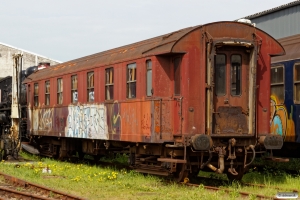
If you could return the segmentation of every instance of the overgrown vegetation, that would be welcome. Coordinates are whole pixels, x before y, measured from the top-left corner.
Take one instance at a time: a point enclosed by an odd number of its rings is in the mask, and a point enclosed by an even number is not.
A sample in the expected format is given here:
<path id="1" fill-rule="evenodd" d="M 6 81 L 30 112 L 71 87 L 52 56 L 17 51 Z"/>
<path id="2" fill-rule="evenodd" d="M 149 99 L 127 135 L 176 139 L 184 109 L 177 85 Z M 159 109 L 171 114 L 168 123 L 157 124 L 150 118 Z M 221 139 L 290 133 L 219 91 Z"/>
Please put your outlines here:
<path id="1" fill-rule="evenodd" d="M 224 191 L 212 192 L 207 192 L 201 184 L 199 188 L 193 188 L 173 183 L 166 183 L 164 179 L 153 176 L 146 176 L 132 171 L 128 171 L 124 169 L 119 170 L 92 165 L 78 164 L 74 164 L 67 162 L 61 162 L 46 158 L 35 157 L 22 152 L 23 157 L 35 161 L 33 162 L 27 162 L 20 164 L 15 164 L 4 161 L 0 162 L 0 171 L 29 181 L 74 194 L 89 199 L 141 199 L 145 200 L 150 199 L 212 199 L 239 199 L 238 191 L 245 191 L 253 193 L 274 196 L 278 191 L 272 187 L 277 186 L 285 189 L 290 192 L 292 188 L 300 188 L 300 177 L 288 175 L 284 173 L 277 174 L 265 172 L 258 172 L 254 171 L 245 175 L 242 181 L 256 183 L 267 184 L 271 187 L 269 189 L 264 189 L 253 187 L 245 187 L 236 182 L 232 183 L 224 182 L 223 188 L 228 188 L 234 191 L 227 195 Z M 127 162 L 125 155 L 119 155 L 113 160 L 122 163 Z M 255 199 L 254 194 L 248 199 Z M 210 177 L 218 177 L 213 174 Z"/>

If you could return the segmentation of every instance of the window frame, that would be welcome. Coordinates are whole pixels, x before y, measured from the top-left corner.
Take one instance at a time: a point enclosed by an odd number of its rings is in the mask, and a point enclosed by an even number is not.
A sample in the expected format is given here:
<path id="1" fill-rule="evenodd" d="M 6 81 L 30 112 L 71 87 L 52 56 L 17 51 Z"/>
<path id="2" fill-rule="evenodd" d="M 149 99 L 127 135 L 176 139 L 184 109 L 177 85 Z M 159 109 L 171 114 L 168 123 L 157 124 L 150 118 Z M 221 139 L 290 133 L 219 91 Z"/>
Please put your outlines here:
<path id="1" fill-rule="evenodd" d="M 45 106 L 50 106 L 50 104 L 51 98 L 50 100 L 51 87 L 50 80 L 47 80 L 43 83 L 45 83 Z M 47 91 L 47 83 L 49 83 L 49 90 L 47 94 Z M 47 96 L 49 98 L 49 102 L 47 104 Z"/>
<path id="2" fill-rule="evenodd" d="M 181 94 L 181 70 L 182 56 L 177 56 L 173 58 L 173 71 L 174 77 L 173 75 L 174 81 L 174 85 L 173 83 L 174 91 L 173 89 L 174 96 L 180 96 Z M 175 65 L 175 60 L 176 60 L 179 59 L 178 66 L 177 66 L 179 70 L 178 73 L 178 77 L 176 77 L 176 72 L 177 72 L 176 68 L 177 69 Z M 177 93 L 176 89 L 180 90 L 179 91 L 179 93 Z M 178 88 L 176 87 L 177 85 L 178 84 Z M 178 83 L 177 82 L 178 80 Z"/>
<path id="3" fill-rule="evenodd" d="M 234 54 L 234 53 L 230 55 L 230 95 L 233 97 L 238 97 L 242 96 L 242 80 L 243 82 L 242 77 L 243 77 L 242 74 L 242 70 L 243 62 L 242 64 L 243 58 L 241 54 Z M 240 56 L 240 94 L 236 95 L 233 95 L 232 92 L 232 56 L 233 56 L 236 55 Z"/>
<path id="4" fill-rule="evenodd" d="M 33 105 L 34 107 L 38 107 L 39 105 L 39 84 L 38 83 L 34 83 L 33 95 L 34 97 L 33 102 L 34 100 Z M 37 87 L 37 94 L 36 91 L 36 85 Z"/>
<path id="5" fill-rule="evenodd" d="M 300 104 L 300 100 L 297 100 L 296 97 L 296 93 L 297 95 L 296 90 L 296 85 L 299 84 L 300 86 L 300 80 L 296 80 L 296 66 L 299 66 L 300 68 L 300 62 L 295 62 L 293 66 L 293 94 L 294 94 L 293 96 L 294 104 Z M 299 72 L 300 74 L 300 69 Z M 299 92 L 300 94 L 300 91 Z"/>
<path id="6" fill-rule="evenodd" d="M 227 72 L 227 59 L 228 59 L 226 54 L 222 53 L 218 53 L 220 54 L 216 54 L 214 58 L 214 79 L 213 77 L 214 85 L 214 94 L 219 97 L 226 96 L 227 94 L 227 75 L 228 77 Z M 224 81 L 224 93 L 217 93 L 217 89 L 216 76 L 216 56 L 218 55 L 223 55 L 225 57 L 225 61 L 224 64 L 225 62 L 224 73 L 225 74 Z"/>
<path id="7" fill-rule="evenodd" d="M 75 104 L 78 103 L 78 77 L 77 74 L 73 74 L 75 75 L 71 75 L 71 103 Z M 76 88 L 73 88 L 73 83 L 73 77 L 76 77 L 76 79 L 75 78 L 74 80 L 76 80 L 76 84 Z M 74 99 L 74 95 L 72 95 L 76 92 L 77 94 L 77 99 L 75 102 Z"/>
<path id="8" fill-rule="evenodd" d="M 285 66 L 282 64 L 278 65 L 275 65 L 271 66 L 270 79 L 270 95 L 272 95 L 272 86 L 278 86 L 283 85 L 283 90 L 282 88 L 283 92 L 283 102 L 280 102 L 280 104 L 283 104 L 285 101 Z M 272 69 L 278 68 L 282 67 L 283 71 L 282 76 L 282 82 L 278 83 L 272 83 Z"/>
<path id="9" fill-rule="evenodd" d="M 91 103 L 95 101 L 95 92 L 94 94 L 95 90 L 94 91 L 95 83 L 95 75 L 94 71 L 90 71 L 88 72 L 87 73 L 87 102 L 90 102 Z M 89 75 L 92 74 L 92 76 L 91 76 L 93 80 L 91 86 L 89 83 Z M 91 101 L 90 92 L 93 96 L 93 98 Z"/>
<path id="10" fill-rule="evenodd" d="M 57 78 L 57 103 L 58 105 L 62 105 L 63 103 L 63 78 Z M 61 91 L 59 91 L 59 81 L 61 81 L 61 84 L 60 82 L 61 88 L 60 86 Z M 61 98 L 61 103 L 60 100 L 60 96 Z"/>
<path id="11" fill-rule="evenodd" d="M 114 100 L 114 68 L 112 65 L 111 67 L 105 68 L 105 95 L 104 93 L 105 97 L 105 100 L 108 101 Z M 112 88 L 112 95 L 110 89 L 110 88 Z M 110 98 L 108 98 L 108 97 L 108 92 L 110 96 Z"/>
<path id="12" fill-rule="evenodd" d="M 153 70 L 152 61 L 151 59 L 147 59 L 145 63 L 146 63 L 146 96 L 148 97 L 152 97 L 153 95 L 153 81 L 152 83 L 153 75 Z M 148 81 L 148 72 L 151 71 L 151 80 Z M 149 67 L 148 63 L 150 62 L 151 66 Z M 149 81 L 149 85 L 148 83 Z M 149 88 L 150 87 L 152 88 Z"/>
<path id="13" fill-rule="evenodd" d="M 126 69 L 126 98 L 129 99 L 134 99 L 138 97 L 136 97 L 137 95 L 137 66 L 136 62 L 132 63 L 127 64 Z M 129 72 L 130 74 L 129 70 L 130 68 L 128 67 L 132 65 L 134 65 L 134 75 L 131 77 L 134 77 L 134 80 L 128 80 L 130 79 Z M 134 83 L 135 85 L 134 97 L 131 90 L 133 88 L 131 88 Z M 130 95 L 131 93 L 131 97 Z"/>

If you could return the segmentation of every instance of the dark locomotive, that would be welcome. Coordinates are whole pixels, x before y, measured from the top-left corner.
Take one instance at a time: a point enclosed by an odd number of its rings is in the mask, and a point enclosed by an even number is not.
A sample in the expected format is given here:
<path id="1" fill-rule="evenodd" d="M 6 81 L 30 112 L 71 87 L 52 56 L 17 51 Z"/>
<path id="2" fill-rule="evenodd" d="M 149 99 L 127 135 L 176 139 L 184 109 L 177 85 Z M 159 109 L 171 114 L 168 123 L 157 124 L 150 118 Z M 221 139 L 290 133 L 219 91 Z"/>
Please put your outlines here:
<path id="1" fill-rule="evenodd" d="M 27 122 L 27 92 L 25 84 L 22 84 L 22 81 L 28 76 L 38 69 L 38 66 L 33 66 L 26 69 L 22 70 L 22 55 L 17 54 L 12 57 L 14 60 L 14 65 L 12 70 L 15 76 L 9 76 L 5 77 L 0 80 L 0 139 L 1 143 L 0 150 L 1 150 L 0 159 L 7 159 L 8 156 L 18 157 L 18 153 L 21 147 L 21 141 L 29 141 L 26 133 L 27 127 L 26 128 Z M 14 98 L 17 105 L 17 116 L 13 116 L 12 110 L 13 100 Z M 49 66 L 49 63 L 40 63 L 39 66 Z M 15 87 L 15 93 L 13 93 L 13 87 Z"/>
<path id="2" fill-rule="evenodd" d="M 217 22 L 183 29 L 147 40 L 73 60 L 41 70 L 36 71 L 24 80 L 27 90 L 27 137 L 41 155 L 62 158 L 66 158 L 75 155 L 84 156 L 85 154 L 92 155 L 97 159 L 102 155 L 126 149 L 130 152 L 129 161 L 133 168 L 138 172 L 175 177 L 179 181 L 189 175 L 195 175 L 201 170 L 211 170 L 217 173 L 226 173 L 230 179 L 241 179 L 245 170 L 255 158 L 257 149 L 268 149 L 281 149 L 282 136 L 270 133 L 270 67 L 271 57 L 285 54 L 284 49 L 275 39 L 250 24 L 235 22 Z"/>

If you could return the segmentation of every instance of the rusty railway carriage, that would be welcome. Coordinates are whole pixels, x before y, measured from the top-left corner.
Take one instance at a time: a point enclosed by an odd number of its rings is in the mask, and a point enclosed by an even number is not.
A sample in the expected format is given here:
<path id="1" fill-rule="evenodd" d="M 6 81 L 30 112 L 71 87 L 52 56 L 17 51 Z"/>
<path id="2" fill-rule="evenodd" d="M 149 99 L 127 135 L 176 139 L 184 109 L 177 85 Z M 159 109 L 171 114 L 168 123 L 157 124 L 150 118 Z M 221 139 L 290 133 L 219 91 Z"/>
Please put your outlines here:
<path id="1" fill-rule="evenodd" d="M 270 65 L 271 57 L 285 53 L 281 45 L 269 35 L 251 25 L 237 22 L 217 22 L 184 29 L 129 45 L 73 60 L 35 72 L 26 79 L 28 95 L 28 133 L 32 141 L 43 155 L 62 157 L 72 156 L 76 153 L 81 156 L 88 154 L 98 157 L 110 151 L 117 151 L 126 148 L 130 150 L 130 164 L 138 171 L 144 173 L 172 176 L 179 180 L 203 170 L 212 170 L 218 173 L 227 173 L 230 179 L 238 179 L 242 177 L 244 170 L 253 160 L 256 154 L 256 148 L 277 149 L 282 147 L 282 136 L 270 134 Z"/>

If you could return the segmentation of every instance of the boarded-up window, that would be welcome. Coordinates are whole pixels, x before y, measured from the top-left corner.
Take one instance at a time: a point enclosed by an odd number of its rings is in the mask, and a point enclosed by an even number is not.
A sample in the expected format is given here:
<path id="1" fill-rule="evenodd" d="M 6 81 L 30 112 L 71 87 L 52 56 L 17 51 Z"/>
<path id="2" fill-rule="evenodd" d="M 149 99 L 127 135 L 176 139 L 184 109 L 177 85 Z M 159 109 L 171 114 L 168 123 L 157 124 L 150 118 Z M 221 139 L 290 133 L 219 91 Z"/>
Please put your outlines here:
<path id="1" fill-rule="evenodd" d="M 181 58 L 178 57 L 174 59 L 174 94 L 176 95 L 180 95 L 180 78 L 181 80 L 180 72 L 181 74 L 180 70 Z"/>
<path id="2" fill-rule="evenodd" d="M 109 68 L 105 69 L 105 71 L 106 76 L 105 79 L 105 99 L 108 100 L 112 100 L 114 97 L 114 72 L 113 68 Z"/>
<path id="3" fill-rule="evenodd" d="M 127 98 L 136 98 L 136 63 L 131 63 L 133 64 L 128 64 L 127 67 Z"/>
<path id="4" fill-rule="evenodd" d="M 221 96 L 225 95 L 226 93 L 226 56 L 222 54 L 219 54 L 215 56 L 215 91 L 216 95 Z"/>
<path id="5" fill-rule="evenodd" d="M 45 105 L 50 105 L 50 81 L 45 81 Z"/>
<path id="6" fill-rule="evenodd" d="M 231 58 L 231 95 L 233 96 L 237 96 L 241 95 L 241 56 L 239 55 L 232 55 Z"/>
<path id="7" fill-rule="evenodd" d="M 87 75 L 87 101 L 90 102 L 94 102 L 94 72 L 89 72 Z"/>
<path id="8" fill-rule="evenodd" d="M 152 87 L 152 62 L 151 60 L 147 60 L 146 63 L 147 72 L 146 73 L 146 90 L 147 96 L 152 96 L 153 92 Z"/>
<path id="9" fill-rule="evenodd" d="M 275 66 L 271 68 L 271 95 L 273 95 L 277 97 L 279 101 L 279 103 L 284 103 L 284 68 L 281 64 L 281 66 Z"/>
<path id="10" fill-rule="evenodd" d="M 73 75 L 72 77 L 71 75 L 71 97 L 72 103 L 77 103 L 78 101 L 78 97 L 77 82 L 77 75 Z"/>
<path id="11" fill-rule="evenodd" d="M 300 104 L 300 63 L 296 63 L 294 66 L 294 97 L 295 103 Z"/>
<path id="12" fill-rule="evenodd" d="M 63 102 L 63 80 L 64 79 L 60 78 L 58 79 L 57 80 L 57 104 L 62 104 Z"/>
<path id="13" fill-rule="evenodd" d="M 34 106 L 36 106 L 37 107 L 39 103 L 39 97 L 38 99 L 39 95 L 38 92 L 39 90 L 38 83 L 35 83 L 34 86 Z"/>

